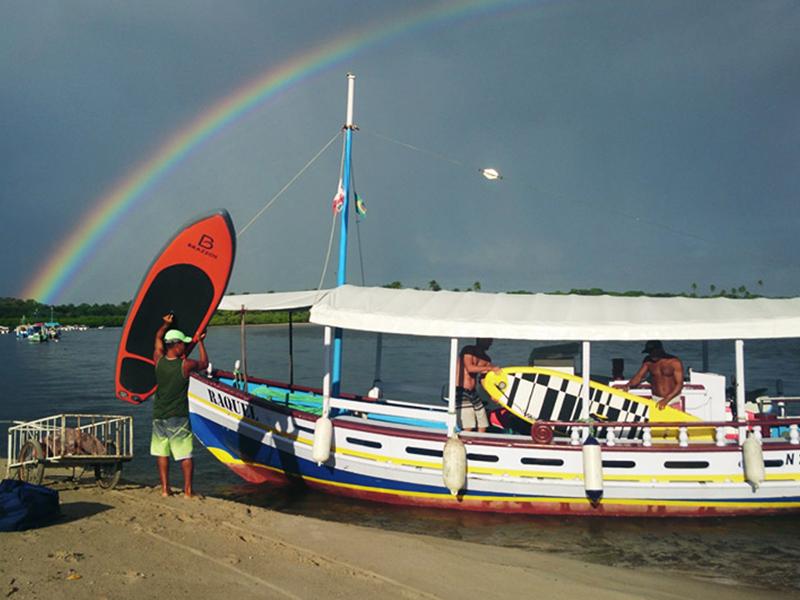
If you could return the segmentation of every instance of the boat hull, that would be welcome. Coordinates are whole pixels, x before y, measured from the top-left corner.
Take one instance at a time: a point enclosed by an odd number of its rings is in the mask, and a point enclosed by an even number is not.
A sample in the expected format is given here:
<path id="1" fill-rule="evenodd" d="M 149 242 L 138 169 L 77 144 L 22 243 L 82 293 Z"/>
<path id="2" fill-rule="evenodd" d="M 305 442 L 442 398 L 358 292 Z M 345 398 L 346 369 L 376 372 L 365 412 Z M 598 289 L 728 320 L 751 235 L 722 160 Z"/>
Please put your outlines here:
<path id="1" fill-rule="evenodd" d="M 722 516 L 800 511 L 800 448 L 785 444 L 765 452 L 765 458 L 772 466 L 765 482 L 756 490 L 743 481 L 739 446 L 720 448 L 708 444 L 695 448 L 645 448 L 641 446 L 603 448 L 604 490 L 601 502 L 590 503 L 584 490 L 581 447 L 562 444 L 538 445 L 521 436 L 461 435 L 467 448 L 468 473 L 465 491 L 454 497 L 442 481 L 441 454 L 446 434 L 417 427 L 385 424 L 343 414 L 333 418 L 334 440 L 330 459 L 320 466 L 311 459 L 315 415 L 283 407 L 245 393 L 229 385 L 194 375 L 190 385 L 190 409 L 193 432 L 215 457 L 248 482 L 281 485 L 296 483 L 341 496 L 391 504 L 487 512 L 601 516 Z M 663 464 L 676 463 L 682 468 L 664 471 Z"/>

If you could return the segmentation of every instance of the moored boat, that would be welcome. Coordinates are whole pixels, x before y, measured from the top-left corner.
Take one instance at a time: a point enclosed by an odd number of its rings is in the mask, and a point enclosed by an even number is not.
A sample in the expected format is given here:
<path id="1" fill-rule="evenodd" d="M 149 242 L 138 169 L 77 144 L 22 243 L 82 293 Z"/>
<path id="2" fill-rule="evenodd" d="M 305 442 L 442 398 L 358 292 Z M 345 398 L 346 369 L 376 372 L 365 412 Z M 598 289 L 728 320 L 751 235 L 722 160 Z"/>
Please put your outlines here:
<path id="1" fill-rule="evenodd" d="M 336 289 L 282 294 L 252 294 L 226 297 L 219 308 L 231 310 L 295 310 L 310 307 L 310 321 L 322 327 L 326 372 L 318 389 L 243 373 L 216 371 L 191 375 L 189 396 L 193 432 L 216 458 L 249 482 L 277 484 L 299 483 L 333 494 L 386 503 L 478 511 L 605 516 L 726 516 L 800 511 L 800 419 L 779 408 L 791 402 L 789 398 L 764 399 L 753 419 L 746 419 L 744 348 L 746 340 L 800 337 L 800 299 L 638 298 L 533 294 L 524 295 L 384 289 L 345 285 L 346 243 L 340 245 L 339 278 Z M 537 420 L 531 431 L 510 430 L 475 433 L 457 430 L 456 377 L 460 341 L 477 337 L 544 342 L 580 342 L 582 353 L 580 381 L 575 383 L 574 394 L 588 405 L 595 386 L 590 380 L 592 343 L 597 341 L 678 340 L 732 340 L 736 357 L 735 397 L 728 401 L 724 376 L 711 373 L 691 373 L 682 395 L 683 419 L 660 422 L 645 412 L 622 420 L 620 409 L 597 415 L 551 413 L 550 418 Z M 432 389 L 430 405 L 381 397 L 379 371 L 372 389 L 361 394 L 342 392 L 341 369 L 344 330 L 376 333 L 379 365 L 383 335 L 408 335 L 450 339 L 450 367 L 441 377 L 448 382 L 445 405 L 435 403 L 440 391 Z M 348 187 L 352 130 L 352 81 L 349 77 L 342 196 L 342 235 L 346 234 L 351 192 Z M 736 417 L 728 421 L 728 407 Z"/>

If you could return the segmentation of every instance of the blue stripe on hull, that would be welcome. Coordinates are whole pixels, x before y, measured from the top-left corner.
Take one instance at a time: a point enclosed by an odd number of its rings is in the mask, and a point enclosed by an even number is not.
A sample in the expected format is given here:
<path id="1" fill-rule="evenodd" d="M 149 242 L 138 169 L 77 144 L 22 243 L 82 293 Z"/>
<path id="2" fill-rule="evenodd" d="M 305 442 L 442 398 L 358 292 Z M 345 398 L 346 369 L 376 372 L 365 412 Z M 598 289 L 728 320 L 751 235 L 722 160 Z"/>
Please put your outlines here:
<path id="1" fill-rule="evenodd" d="M 247 462 L 256 463 L 282 471 L 291 477 L 308 477 L 327 482 L 370 488 L 377 492 L 384 491 L 411 492 L 449 496 L 449 491 L 443 486 L 429 486 L 414 484 L 398 480 L 372 477 L 346 471 L 325 465 L 319 466 L 314 462 L 299 457 L 294 454 L 262 443 L 249 437 L 243 433 L 229 429 L 192 412 L 190 416 L 194 434 L 205 446 L 223 449 L 237 459 Z M 782 504 L 800 502 L 800 495 L 795 497 L 755 498 L 740 497 L 731 499 L 686 498 L 669 500 L 703 505 L 706 502 L 722 503 L 759 504 L 774 502 Z M 551 496 L 539 494 L 518 495 L 498 491 L 484 492 L 470 489 L 468 495 L 476 500 L 483 496 L 487 497 L 515 499 L 545 499 Z M 653 505 L 658 505 L 660 500 L 652 499 Z M 583 497 L 575 497 L 574 501 L 582 501 Z"/>
<path id="2" fill-rule="evenodd" d="M 234 457 L 243 461 L 256 463 L 284 471 L 289 476 L 309 477 L 328 482 L 373 488 L 377 491 L 384 490 L 450 495 L 449 491 L 443 486 L 424 486 L 397 480 L 372 477 L 345 471 L 324 465 L 319 466 L 315 462 L 300 458 L 293 453 L 281 450 L 261 443 L 240 432 L 229 429 L 192 412 L 191 421 L 194 434 L 204 445 L 223 449 Z M 505 496 L 511 498 L 518 497 L 514 494 L 470 492 L 470 495 Z"/>

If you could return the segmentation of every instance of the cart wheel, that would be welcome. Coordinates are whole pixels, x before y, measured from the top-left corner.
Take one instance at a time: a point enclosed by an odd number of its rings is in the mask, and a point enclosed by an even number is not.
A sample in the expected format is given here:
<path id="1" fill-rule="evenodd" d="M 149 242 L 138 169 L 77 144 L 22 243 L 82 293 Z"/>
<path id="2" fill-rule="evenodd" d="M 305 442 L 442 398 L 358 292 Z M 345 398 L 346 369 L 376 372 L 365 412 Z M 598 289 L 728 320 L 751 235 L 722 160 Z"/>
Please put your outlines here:
<path id="1" fill-rule="evenodd" d="M 25 442 L 21 447 L 18 458 L 18 462 L 23 463 L 27 463 L 20 466 L 17 471 L 17 477 L 22 481 L 40 486 L 43 480 L 45 467 L 44 460 L 44 452 L 40 443 L 36 439 L 32 439 Z"/>
<path id="2" fill-rule="evenodd" d="M 104 489 L 113 489 L 118 483 L 120 479 L 122 470 L 122 461 L 117 461 L 112 463 L 107 463 L 95 465 L 95 477 L 98 486 Z M 106 454 L 116 454 L 116 448 L 114 444 L 109 442 L 106 448 Z"/>

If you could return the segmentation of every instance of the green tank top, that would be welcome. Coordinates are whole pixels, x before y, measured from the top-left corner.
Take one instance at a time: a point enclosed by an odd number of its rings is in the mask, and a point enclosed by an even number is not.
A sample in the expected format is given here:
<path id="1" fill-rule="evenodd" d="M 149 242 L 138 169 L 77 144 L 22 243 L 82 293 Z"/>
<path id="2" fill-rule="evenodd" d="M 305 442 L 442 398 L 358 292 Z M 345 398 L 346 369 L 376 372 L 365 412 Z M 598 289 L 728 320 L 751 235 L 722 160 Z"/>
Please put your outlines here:
<path id="1" fill-rule="evenodd" d="M 183 360 L 179 359 L 170 360 L 163 355 L 156 365 L 155 370 L 157 389 L 154 402 L 153 419 L 165 419 L 173 417 L 188 417 L 188 390 L 189 380 L 183 376 L 182 368 Z"/>

